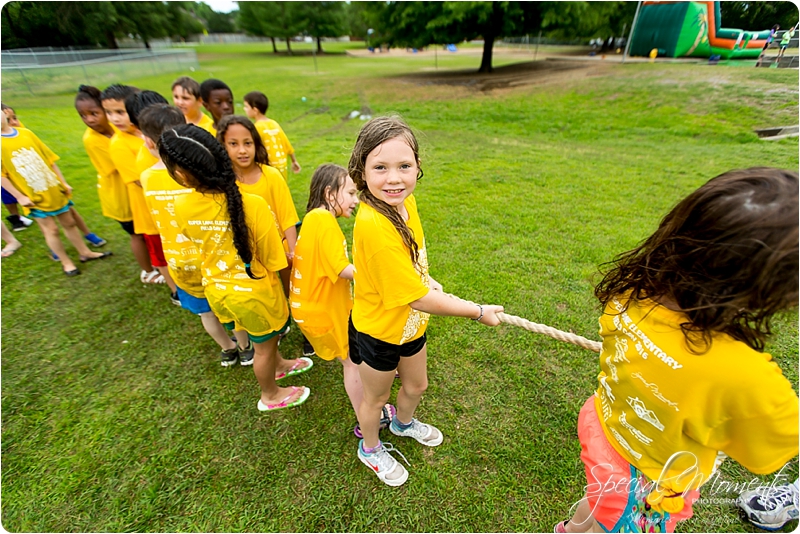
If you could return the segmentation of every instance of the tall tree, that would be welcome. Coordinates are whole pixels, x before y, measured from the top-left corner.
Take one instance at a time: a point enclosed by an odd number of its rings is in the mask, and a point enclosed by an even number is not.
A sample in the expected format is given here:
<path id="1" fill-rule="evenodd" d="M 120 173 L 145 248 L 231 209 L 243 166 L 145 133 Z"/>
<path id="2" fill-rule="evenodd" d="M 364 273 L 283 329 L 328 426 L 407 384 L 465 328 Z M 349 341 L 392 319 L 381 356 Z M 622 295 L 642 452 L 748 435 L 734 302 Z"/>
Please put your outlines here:
<path id="1" fill-rule="evenodd" d="M 722 26 L 726 28 L 737 28 L 746 30 L 757 31 L 768 29 L 778 23 L 783 30 L 792 28 L 798 21 L 798 6 L 792 2 L 786 1 L 753 2 L 727 1 L 720 4 Z"/>
<path id="2" fill-rule="evenodd" d="M 239 2 L 239 15 L 237 21 L 238 25 L 247 33 L 252 35 L 284 39 L 287 46 L 287 53 L 292 55 L 290 39 L 299 34 L 305 29 L 306 25 L 302 7 L 298 2 L 248 2 Z"/>
<path id="3" fill-rule="evenodd" d="M 316 1 L 312 2 L 303 2 L 298 6 L 302 14 L 301 18 L 306 22 L 304 30 L 308 35 L 315 38 L 318 52 L 322 54 L 321 38 L 326 37 L 335 38 L 346 34 L 348 30 L 345 18 L 346 16 L 346 4 L 339 1 Z"/>

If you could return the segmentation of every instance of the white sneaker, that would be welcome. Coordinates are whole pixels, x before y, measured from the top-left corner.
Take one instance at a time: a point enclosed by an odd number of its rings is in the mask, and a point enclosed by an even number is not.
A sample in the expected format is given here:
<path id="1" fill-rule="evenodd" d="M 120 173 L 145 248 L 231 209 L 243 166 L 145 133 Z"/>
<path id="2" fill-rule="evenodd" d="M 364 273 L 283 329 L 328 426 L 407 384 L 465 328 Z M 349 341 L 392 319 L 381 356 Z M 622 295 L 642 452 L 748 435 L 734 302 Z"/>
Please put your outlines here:
<path id="1" fill-rule="evenodd" d="M 742 493 L 737 500 L 737 504 L 745 513 L 749 521 L 761 529 L 773 531 L 779 529 L 792 520 L 798 519 L 799 514 L 798 507 L 798 491 L 794 484 L 772 487 L 766 486 Z"/>
<path id="2" fill-rule="evenodd" d="M 19 219 L 27 228 L 33 224 L 33 220 L 21 215 L 20 214 Z"/>
<path id="3" fill-rule="evenodd" d="M 408 471 L 398 462 L 393 458 L 390 452 L 396 452 L 408 463 L 404 456 L 389 443 L 381 443 L 376 451 L 370 454 L 363 452 L 363 440 L 359 440 L 358 451 L 358 458 L 373 471 L 381 481 L 390 486 L 401 486 L 408 478 Z"/>
<path id="4" fill-rule="evenodd" d="M 403 431 L 397 425 L 397 418 L 395 415 L 389 427 L 391 432 L 397 436 L 406 437 L 411 437 L 415 439 L 420 443 L 427 446 L 439 446 L 443 441 L 443 434 L 434 426 L 422 423 L 412 417 L 411 426 Z"/>

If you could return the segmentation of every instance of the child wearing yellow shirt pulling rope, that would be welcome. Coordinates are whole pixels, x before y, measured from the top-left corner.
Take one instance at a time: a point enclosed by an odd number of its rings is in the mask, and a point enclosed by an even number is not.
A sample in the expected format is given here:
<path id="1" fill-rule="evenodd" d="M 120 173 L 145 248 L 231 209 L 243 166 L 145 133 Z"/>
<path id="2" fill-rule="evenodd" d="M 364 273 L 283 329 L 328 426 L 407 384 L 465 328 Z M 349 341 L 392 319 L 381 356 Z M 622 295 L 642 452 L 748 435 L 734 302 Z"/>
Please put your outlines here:
<path id="1" fill-rule="evenodd" d="M 240 192 L 230 159 L 221 144 L 207 132 L 194 125 L 183 125 L 164 131 L 159 142 L 159 153 L 171 176 L 180 184 L 196 191 L 176 198 L 174 205 L 176 222 L 182 235 L 197 245 L 205 296 L 212 310 L 226 328 L 245 330 L 255 347 L 254 372 L 262 391 L 257 405 L 262 412 L 300 405 L 309 397 L 310 389 L 303 387 L 281 388 L 276 383 L 276 364 L 279 357 L 277 344 L 278 336 L 288 328 L 290 319 L 287 300 L 277 273 L 288 265 L 268 204 L 260 197 Z"/>
<path id="2" fill-rule="evenodd" d="M 798 176 L 795 172 L 766 168 L 751 168 L 718 175 L 683 200 L 664 218 L 656 232 L 640 246 L 619 256 L 594 292 L 605 308 L 599 324 L 603 340 L 598 388 L 581 409 L 577 423 L 587 481 L 585 497 L 579 502 L 573 519 L 557 524 L 555 532 L 672 532 L 677 522 L 692 517 L 692 505 L 702 484 L 708 481 L 718 465 L 718 450 L 758 475 L 772 473 L 798 454 L 798 397 L 769 354 L 763 352 L 772 315 L 798 305 Z"/>

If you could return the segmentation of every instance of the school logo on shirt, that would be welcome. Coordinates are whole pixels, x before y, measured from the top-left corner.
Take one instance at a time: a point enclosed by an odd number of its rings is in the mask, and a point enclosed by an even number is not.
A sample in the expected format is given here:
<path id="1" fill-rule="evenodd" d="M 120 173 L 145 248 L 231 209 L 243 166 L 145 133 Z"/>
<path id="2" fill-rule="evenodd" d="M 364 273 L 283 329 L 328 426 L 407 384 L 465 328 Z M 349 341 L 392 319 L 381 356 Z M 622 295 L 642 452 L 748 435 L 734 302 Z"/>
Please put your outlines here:
<path id="1" fill-rule="evenodd" d="M 30 148 L 21 148 L 12 152 L 11 161 L 19 174 L 23 177 L 34 193 L 42 193 L 54 186 L 59 186 L 60 182 L 51 168 L 44 162 L 39 154 L 34 150 Z"/>

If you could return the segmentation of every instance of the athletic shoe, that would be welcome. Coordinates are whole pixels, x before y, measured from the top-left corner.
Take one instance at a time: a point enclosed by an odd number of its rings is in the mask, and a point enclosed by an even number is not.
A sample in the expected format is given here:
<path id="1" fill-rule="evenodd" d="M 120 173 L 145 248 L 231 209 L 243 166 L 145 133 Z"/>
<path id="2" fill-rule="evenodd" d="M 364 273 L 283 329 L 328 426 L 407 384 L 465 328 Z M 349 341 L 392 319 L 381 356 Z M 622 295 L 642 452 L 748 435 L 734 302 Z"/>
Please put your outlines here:
<path id="1" fill-rule="evenodd" d="M 307 357 L 314 356 L 315 354 L 315 350 L 308 340 L 304 337 L 303 342 L 303 356 Z"/>
<path id="2" fill-rule="evenodd" d="M 170 298 L 171 303 L 175 305 L 180 307 L 181 305 L 178 294 L 176 291 L 175 293 L 171 293 Z"/>
<path id="3" fill-rule="evenodd" d="M 393 458 L 390 452 L 396 452 L 408 463 L 404 456 L 393 447 L 391 443 L 380 443 L 377 449 L 372 453 L 368 454 L 363 451 L 363 439 L 359 441 L 358 450 L 358 456 L 360 460 L 372 470 L 381 481 L 390 486 L 400 486 L 408 479 L 408 471 L 398 462 Z"/>
<path id="4" fill-rule="evenodd" d="M 443 440 L 443 435 L 436 427 L 419 422 L 416 418 L 412 418 L 411 426 L 403 430 L 399 428 L 397 418 L 395 415 L 389 428 L 392 433 L 398 436 L 405 437 L 411 437 L 415 439 L 420 443 L 427 446 L 437 446 L 441 444 Z"/>
<path id="5" fill-rule="evenodd" d="M 382 409 L 381 418 L 379 424 L 379 431 L 387 428 L 396 414 L 396 409 L 393 405 L 386 403 Z M 360 439 L 363 438 L 360 428 L 359 424 L 357 422 L 353 431 L 356 437 Z"/>
<path id="6" fill-rule="evenodd" d="M 19 219 L 27 228 L 33 224 L 33 220 L 24 216 L 21 216 L 20 214 Z"/>
<path id="7" fill-rule="evenodd" d="M 238 347 L 228 350 L 222 350 L 220 353 L 221 364 L 223 367 L 227 367 L 235 365 L 238 361 L 238 356 L 239 354 Z"/>
<path id="8" fill-rule="evenodd" d="M 749 521 L 761 529 L 772 531 L 778 530 L 790 521 L 798 519 L 799 514 L 798 507 L 798 489 L 792 484 L 773 487 L 761 487 L 742 493 L 737 500 L 737 504 L 745 513 Z"/>
<path id="9" fill-rule="evenodd" d="M 254 355 L 254 347 L 251 341 L 249 339 L 247 348 L 243 349 L 237 346 L 239 361 L 240 365 L 245 366 L 249 366 L 253 365 Z"/>
<path id="10" fill-rule="evenodd" d="M 101 247 L 105 245 L 107 241 L 98 236 L 91 232 L 84 236 L 89 243 L 95 247 Z"/>
<path id="11" fill-rule="evenodd" d="M 12 226 L 12 231 L 16 232 L 21 231 L 26 229 L 31 224 L 25 224 L 21 219 L 20 215 L 10 215 L 5 218 Z"/>
<path id="12" fill-rule="evenodd" d="M 55 261 L 59 261 L 59 257 L 51 250 L 49 250 L 49 255 L 51 260 Z"/>

